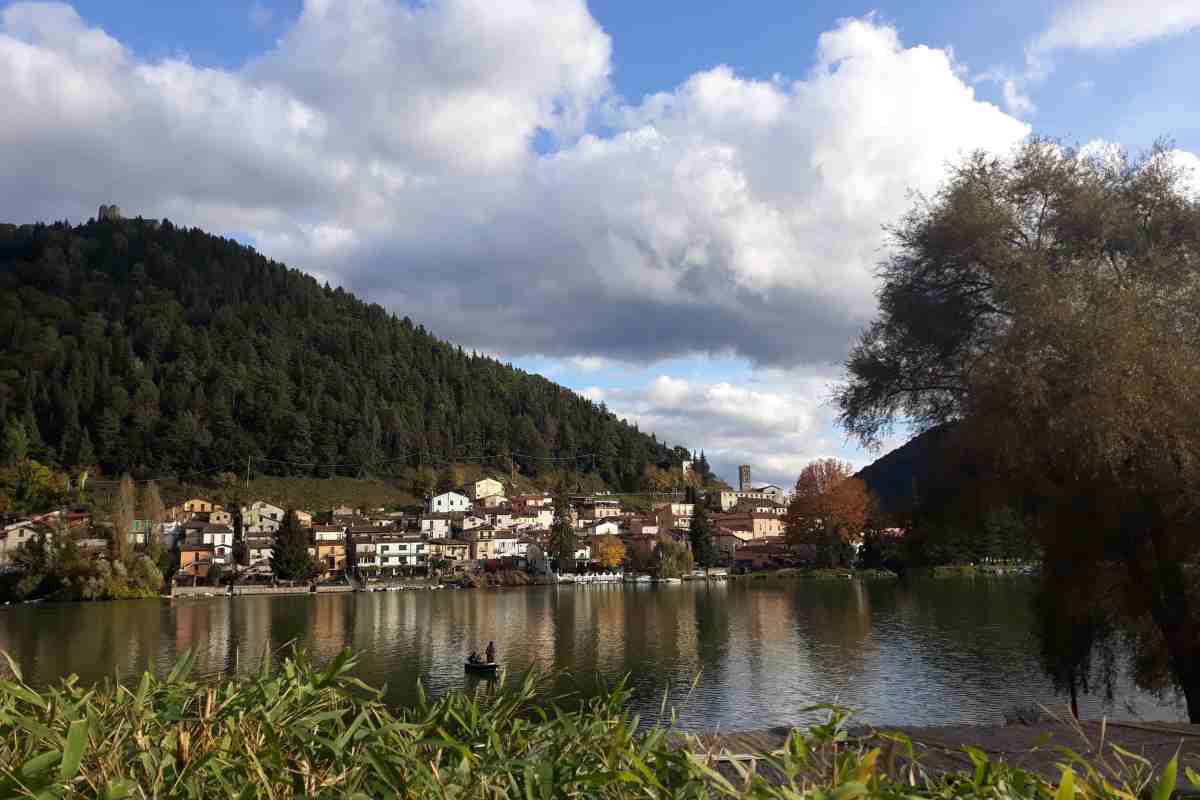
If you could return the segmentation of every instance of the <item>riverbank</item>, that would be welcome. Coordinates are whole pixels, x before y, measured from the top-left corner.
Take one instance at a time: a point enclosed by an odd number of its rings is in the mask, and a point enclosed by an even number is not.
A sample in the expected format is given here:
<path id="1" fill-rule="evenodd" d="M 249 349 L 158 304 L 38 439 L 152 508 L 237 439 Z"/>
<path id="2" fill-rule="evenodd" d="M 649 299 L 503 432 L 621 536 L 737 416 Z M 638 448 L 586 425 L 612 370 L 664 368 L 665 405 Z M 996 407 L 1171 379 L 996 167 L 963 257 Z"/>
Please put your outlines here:
<path id="1" fill-rule="evenodd" d="M 629 711 L 625 683 L 579 706 L 553 702 L 533 676 L 519 686 L 467 693 L 455 692 L 398 709 L 382 704 L 379 693 L 352 677 L 355 659 L 346 651 L 321 668 L 301 655 L 249 677 L 215 684 L 191 680 L 192 657 L 186 654 L 164 678 L 147 671 L 131 690 L 108 683 L 86 688 L 71 681 L 43 691 L 27 684 L 12 661 L 13 679 L 0 684 L 0 787 L 7 795 L 166 796 L 259 798 L 404 796 L 416 798 L 565 797 L 641 797 L 790 798 L 812 795 L 866 798 L 923 797 L 1136 797 L 1154 788 L 1153 797 L 1165 799 L 1181 780 L 1174 758 L 1161 768 L 1157 754 L 1141 762 L 1109 760 L 1112 743 L 1130 741 L 1102 730 L 1098 750 L 1078 756 L 1058 755 L 1071 766 L 1047 772 L 1020 759 L 1038 751 L 964 750 L 962 737 L 948 744 L 958 761 L 925 763 L 935 750 L 915 735 L 851 735 L 846 717 L 834 714 L 825 725 L 772 731 L 773 739 L 686 736 L 664 727 L 644 726 Z M 1200 733 L 1185 728 L 1168 734 L 1190 744 Z"/>

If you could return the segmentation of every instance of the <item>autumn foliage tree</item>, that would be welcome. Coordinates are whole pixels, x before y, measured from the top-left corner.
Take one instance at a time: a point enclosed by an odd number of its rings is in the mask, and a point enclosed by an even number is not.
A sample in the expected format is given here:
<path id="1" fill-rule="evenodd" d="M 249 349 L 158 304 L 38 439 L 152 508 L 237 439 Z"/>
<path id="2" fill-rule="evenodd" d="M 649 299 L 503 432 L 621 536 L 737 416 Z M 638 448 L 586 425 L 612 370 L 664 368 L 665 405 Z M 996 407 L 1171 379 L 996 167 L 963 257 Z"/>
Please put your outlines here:
<path id="1" fill-rule="evenodd" d="M 595 557 L 602 567 L 609 569 L 617 568 L 623 563 L 625 556 L 625 546 L 619 537 L 610 534 L 597 537 L 593 548 Z"/>
<path id="2" fill-rule="evenodd" d="M 853 545 L 860 541 L 874 505 L 868 489 L 861 479 L 854 477 L 853 468 L 848 463 L 832 458 L 815 460 L 802 469 L 796 484 L 794 496 L 788 508 L 786 534 L 790 545 L 809 545 L 815 548 L 817 563 L 823 566 L 847 566 L 853 558 Z"/>
<path id="3" fill-rule="evenodd" d="M 1053 674 L 1071 680 L 1085 671 L 1097 639 L 1045 640 L 1065 629 L 1089 626 L 1090 606 L 1069 599 L 1103 597 L 1112 604 L 1104 624 L 1125 627 L 1138 664 L 1161 664 L 1185 697 L 1191 722 L 1200 722 L 1200 540 L 1200 271 L 1200 200 L 1171 147 L 1161 144 L 1137 159 L 1120 152 L 1082 153 L 1052 142 L 1031 140 L 1007 158 L 978 153 L 959 163 L 938 195 L 922 199 L 893 230 L 891 247 L 881 269 L 880 310 L 847 361 L 848 380 L 836 399 L 845 428 L 864 442 L 875 442 L 898 420 L 920 428 L 953 422 L 959 443 L 1010 497 L 1020 501 L 1044 555 L 1040 605 L 1055 619 L 1043 627 L 1043 644 L 1056 653 Z"/>

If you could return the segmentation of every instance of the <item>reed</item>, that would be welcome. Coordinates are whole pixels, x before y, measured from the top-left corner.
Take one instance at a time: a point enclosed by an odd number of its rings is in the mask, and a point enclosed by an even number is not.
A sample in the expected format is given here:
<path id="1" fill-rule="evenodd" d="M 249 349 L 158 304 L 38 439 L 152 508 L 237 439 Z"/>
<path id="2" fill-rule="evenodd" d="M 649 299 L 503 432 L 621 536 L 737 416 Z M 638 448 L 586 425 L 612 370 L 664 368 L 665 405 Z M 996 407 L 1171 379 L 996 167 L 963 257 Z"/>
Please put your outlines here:
<path id="1" fill-rule="evenodd" d="M 9 658 L 10 679 L 0 681 L 0 797 L 201 798 L 386 797 L 549 800 L 553 798 L 889 798 L 912 797 L 1047 798 L 1166 798 L 1175 784 L 1175 761 L 1156 779 L 1145 762 L 1096 766 L 1064 751 L 1064 775 L 1056 784 L 970 751 L 976 770 L 956 776 L 928 776 L 912 756 L 912 746 L 900 739 L 901 768 L 847 734 L 845 713 L 831 708 L 827 723 L 792 732 L 782 750 L 753 765 L 722 763 L 696 741 L 665 726 L 645 726 L 627 710 L 628 688 L 622 683 L 601 696 L 565 707 L 544 694 L 535 675 L 501 690 L 451 693 L 399 710 L 385 706 L 381 693 L 353 677 L 354 658 L 348 650 L 322 668 L 298 650 L 274 666 L 266 657 L 258 674 L 216 682 L 193 680 L 191 655 L 185 655 L 165 677 L 147 673 L 134 686 L 111 682 L 84 688 L 71 676 L 54 688 L 36 689 L 23 682 L 18 666 Z"/>

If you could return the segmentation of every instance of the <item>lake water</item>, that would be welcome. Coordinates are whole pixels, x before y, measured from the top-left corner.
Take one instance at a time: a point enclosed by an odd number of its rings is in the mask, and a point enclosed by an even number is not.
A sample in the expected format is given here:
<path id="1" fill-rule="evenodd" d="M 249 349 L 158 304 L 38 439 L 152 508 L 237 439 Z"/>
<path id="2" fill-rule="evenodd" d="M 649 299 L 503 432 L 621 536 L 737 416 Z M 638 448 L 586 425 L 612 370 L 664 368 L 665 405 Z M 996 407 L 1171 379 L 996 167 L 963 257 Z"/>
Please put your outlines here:
<path id="1" fill-rule="evenodd" d="M 908 581 L 744 580 L 676 585 L 600 585 L 464 591 L 413 591 L 362 594 L 81 604 L 40 604 L 0 607 L 0 647 L 17 658 L 30 682 L 46 683 L 73 672 L 89 682 L 111 675 L 127 680 L 148 667 L 164 671 L 187 647 L 195 650 L 198 675 L 253 670 L 265 646 L 278 649 L 294 639 L 321 661 L 349 646 L 358 654 L 357 675 L 372 685 L 388 685 L 388 700 L 400 704 L 414 699 L 418 677 L 431 693 L 467 686 L 462 667 L 464 654 L 495 639 L 504 666 L 515 674 L 534 667 L 557 672 L 557 691 L 593 692 L 598 684 L 629 674 L 636 707 L 646 718 L 657 719 L 665 691 L 683 727 L 694 729 L 749 729 L 802 722 L 804 708 L 825 702 L 858 708 L 858 719 L 871 724 L 1000 723 L 1006 709 L 1038 702 L 1060 709 L 1066 705 L 1039 670 L 1032 635 L 1029 579 L 976 579 Z M 1093 697 L 1081 698 L 1083 716 L 1184 720 L 1179 702 L 1162 702 L 1127 687 L 1110 706 Z"/>

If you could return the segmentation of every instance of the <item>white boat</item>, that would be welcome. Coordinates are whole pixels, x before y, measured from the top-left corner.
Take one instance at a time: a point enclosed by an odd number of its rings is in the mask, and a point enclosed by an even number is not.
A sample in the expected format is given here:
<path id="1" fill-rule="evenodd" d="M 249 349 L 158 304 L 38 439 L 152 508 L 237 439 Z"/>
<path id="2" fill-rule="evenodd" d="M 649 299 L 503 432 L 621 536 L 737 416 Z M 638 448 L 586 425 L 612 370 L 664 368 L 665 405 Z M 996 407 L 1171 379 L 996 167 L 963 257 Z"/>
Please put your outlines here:
<path id="1" fill-rule="evenodd" d="M 638 575 L 635 580 L 636 583 L 650 583 L 652 580 L 651 576 L 647 575 Z"/>
<path id="2" fill-rule="evenodd" d="M 658 582 L 662 583 L 671 584 L 681 584 L 683 579 L 676 577 L 658 578 Z"/>

